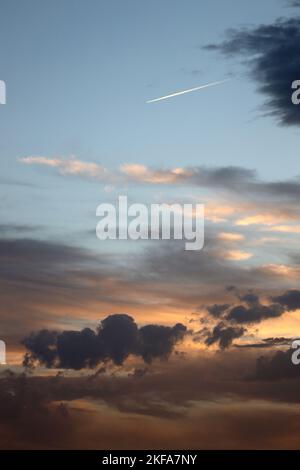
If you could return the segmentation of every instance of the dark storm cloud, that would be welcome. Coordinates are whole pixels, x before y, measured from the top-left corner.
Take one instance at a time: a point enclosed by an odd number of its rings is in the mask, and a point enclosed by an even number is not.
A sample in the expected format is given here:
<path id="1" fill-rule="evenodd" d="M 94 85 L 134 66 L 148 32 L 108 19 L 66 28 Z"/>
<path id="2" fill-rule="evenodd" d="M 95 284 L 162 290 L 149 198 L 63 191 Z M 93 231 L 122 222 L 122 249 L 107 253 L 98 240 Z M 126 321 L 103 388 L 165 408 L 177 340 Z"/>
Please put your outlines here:
<path id="1" fill-rule="evenodd" d="M 140 338 L 138 348 L 138 354 L 141 355 L 145 362 L 149 363 L 156 358 L 167 358 L 170 354 L 178 341 L 182 340 L 187 331 L 185 326 L 179 323 L 172 328 L 158 325 L 147 325 L 139 329 Z"/>
<path id="2" fill-rule="evenodd" d="M 286 310 L 290 311 L 294 311 L 295 310 L 300 309 L 300 291 L 295 289 L 296 290 L 290 290 L 279 296 L 275 297 L 273 297 L 273 301 L 276 302 L 286 308 Z"/>
<path id="3" fill-rule="evenodd" d="M 248 292 L 244 294 L 239 294 L 235 287 L 231 287 L 229 291 L 235 294 L 240 301 L 244 302 L 248 305 L 252 307 L 260 308 L 259 298 L 256 294 L 252 292 Z M 207 307 L 208 313 L 213 317 L 217 318 L 224 317 L 226 312 L 231 308 L 232 308 L 230 304 L 216 304 Z M 230 318 L 232 310 L 227 314 L 226 319 L 230 320 L 235 318 Z M 244 308 L 243 305 L 239 307 Z"/>
<path id="4" fill-rule="evenodd" d="M 239 324 L 243 324 L 258 323 L 265 319 L 274 318 L 281 316 L 284 312 L 283 307 L 277 304 L 273 304 L 268 306 L 263 305 L 258 303 L 257 305 L 250 307 L 246 307 L 243 305 L 239 305 L 232 308 L 229 312 L 227 316 L 227 320 L 232 321 Z"/>
<path id="5" fill-rule="evenodd" d="M 286 311 L 284 303 L 280 299 L 285 299 L 285 296 L 276 297 L 272 299 L 275 303 L 268 305 L 264 305 L 261 303 L 258 295 L 252 291 L 249 291 L 245 293 L 240 293 L 238 289 L 232 286 L 229 291 L 240 301 L 244 304 L 215 304 L 206 308 L 210 316 L 214 318 L 222 318 L 223 322 L 241 324 L 252 324 L 259 323 L 265 319 L 276 318 L 282 315 Z"/>
<path id="6" fill-rule="evenodd" d="M 273 300 L 275 303 L 269 305 L 265 305 L 261 304 L 259 296 L 251 290 L 242 294 L 236 287 L 232 286 L 229 291 L 240 301 L 244 304 L 236 305 L 227 309 L 226 320 L 230 322 L 241 324 L 254 323 L 258 323 L 266 319 L 272 318 L 276 318 L 282 315 L 285 310 L 282 304 L 274 299 Z"/>
<path id="7" fill-rule="evenodd" d="M 206 308 L 210 316 L 215 319 L 222 319 L 211 331 L 206 327 L 195 335 L 194 341 L 200 341 L 205 338 L 205 343 L 209 346 L 218 342 L 221 349 L 228 348 L 232 343 L 234 339 L 240 338 L 248 331 L 239 325 L 249 325 L 257 324 L 265 320 L 273 318 L 277 318 L 284 314 L 286 310 L 286 301 L 285 296 L 280 296 L 272 299 L 277 303 L 266 305 L 261 304 L 259 296 L 251 290 L 245 293 L 240 293 L 238 289 L 231 286 L 229 292 L 233 294 L 238 300 L 244 303 L 238 305 L 220 304 L 215 304 Z M 257 343 L 245 345 L 234 345 L 238 347 L 255 348 L 267 348 L 277 346 L 282 344 L 286 344 L 287 338 L 267 338 L 261 343 Z M 282 302 L 279 301 L 283 298 Z"/>
<path id="8" fill-rule="evenodd" d="M 37 363 L 44 365 L 49 368 L 58 368 L 79 370 L 85 368 L 92 368 L 102 362 L 110 360 L 119 365 L 123 364 L 130 354 L 142 357 L 146 363 L 151 363 L 155 358 L 166 359 L 171 354 L 176 344 L 183 339 L 186 333 L 186 327 L 181 324 L 177 324 L 173 327 L 157 325 L 149 325 L 139 328 L 131 316 L 124 314 L 114 314 L 101 321 L 99 328 L 96 332 L 88 328 L 78 331 L 66 331 L 60 332 L 44 330 L 31 334 L 23 340 L 23 345 L 29 350 L 24 359 L 24 366 L 29 367 Z"/>
<path id="9" fill-rule="evenodd" d="M 246 329 L 241 327 L 235 327 L 227 326 L 222 322 L 215 326 L 211 333 L 209 333 L 205 341 L 206 345 L 210 346 L 216 343 L 220 344 L 219 345 L 220 349 L 226 349 L 232 344 L 233 340 L 242 337 L 246 331 Z"/>
<path id="10" fill-rule="evenodd" d="M 259 85 L 259 91 L 265 95 L 267 99 L 264 106 L 267 114 L 273 116 L 280 124 L 289 126 L 294 125 L 300 126 L 300 107 L 293 105 L 291 100 L 292 92 L 291 86 L 293 81 L 300 79 L 300 18 L 279 19 L 274 23 L 246 29 L 234 30 L 229 31 L 226 39 L 223 43 L 206 46 L 206 49 L 214 50 L 218 50 L 226 55 L 237 56 L 248 59 L 247 63 L 251 71 L 251 75 Z M 299 6 L 299 2 L 294 0 L 293 6 Z"/>

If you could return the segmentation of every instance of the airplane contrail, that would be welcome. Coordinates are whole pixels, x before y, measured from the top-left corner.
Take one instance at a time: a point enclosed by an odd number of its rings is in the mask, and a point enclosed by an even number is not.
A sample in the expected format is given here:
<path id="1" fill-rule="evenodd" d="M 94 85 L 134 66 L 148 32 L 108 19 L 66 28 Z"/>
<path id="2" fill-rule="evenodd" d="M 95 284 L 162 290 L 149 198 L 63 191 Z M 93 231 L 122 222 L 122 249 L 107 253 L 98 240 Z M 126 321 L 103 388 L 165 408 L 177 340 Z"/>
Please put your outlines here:
<path id="1" fill-rule="evenodd" d="M 189 89 L 181 91 L 175 92 L 171 94 L 161 97 L 153 99 L 146 101 L 146 103 L 151 103 L 156 102 L 167 99 L 177 96 L 195 91 L 209 87 L 214 86 L 225 83 L 226 82 L 230 80 L 231 79 L 225 79 L 225 80 L 209 83 L 204 85 Z"/>

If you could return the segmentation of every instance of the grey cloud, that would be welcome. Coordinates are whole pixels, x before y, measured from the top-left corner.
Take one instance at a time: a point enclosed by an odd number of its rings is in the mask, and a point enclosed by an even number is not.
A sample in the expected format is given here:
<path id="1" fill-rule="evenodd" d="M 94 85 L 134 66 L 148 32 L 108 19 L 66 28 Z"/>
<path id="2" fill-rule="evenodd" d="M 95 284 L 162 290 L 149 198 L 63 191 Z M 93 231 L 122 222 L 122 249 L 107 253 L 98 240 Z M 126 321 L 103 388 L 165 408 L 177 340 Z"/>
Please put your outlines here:
<path id="1" fill-rule="evenodd" d="M 291 344 L 292 342 L 292 338 L 278 337 L 274 337 L 276 338 L 267 338 L 262 340 L 262 342 L 246 344 L 235 345 L 235 347 L 240 348 L 247 348 L 262 349 L 273 348 L 277 346 L 286 346 Z"/>
<path id="2" fill-rule="evenodd" d="M 286 351 L 278 351 L 271 355 L 258 358 L 257 363 L 256 378 L 260 380 L 267 380 L 294 379 L 300 379 L 300 367 L 293 364 L 292 361 L 292 354 L 294 351 L 293 349 L 289 349 Z"/>
<path id="3" fill-rule="evenodd" d="M 293 7 L 300 7 L 300 0 L 289 0 L 288 2 L 288 6 Z"/>
<path id="4" fill-rule="evenodd" d="M 205 341 L 206 345 L 210 346 L 216 343 L 220 344 L 219 345 L 220 349 L 225 349 L 229 347 L 232 343 L 234 339 L 237 339 L 243 336 L 246 331 L 246 329 L 242 327 L 237 327 L 227 326 L 222 322 L 213 328 L 212 332 L 207 334 L 208 335 Z"/>
<path id="5" fill-rule="evenodd" d="M 218 318 L 222 316 L 223 316 L 224 312 L 231 306 L 228 304 L 215 304 L 211 306 L 206 307 L 209 314 L 213 317 Z"/>
<path id="6" fill-rule="evenodd" d="M 258 304 L 248 308 L 243 305 L 236 306 L 231 309 L 226 317 L 228 321 L 232 321 L 239 324 L 243 324 L 258 323 L 265 319 L 274 318 L 281 316 L 284 312 L 283 307 L 277 304 L 273 304 L 268 306 Z"/>
<path id="7" fill-rule="evenodd" d="M 294 125 L 299 126 L 300 122 L 300 116 L 299 107 L 293 105 L 291 98 L 292 94 L 291 86 L 293 81 L 299 79 L 300 61 L 299 51 L 300 35 L 300 17 L 279 19 L 273 24 L 266 24 L 256 27 L 232 30 L 227 33 L 227 39 L 220 44 L 206 45 L 207 49 L 220 51 L 227 56 L 237 56 L 248 59 L 248 65 L 251 75 L 258 84 L 258 90 L 267 97 L 263 107 L 267 114 L 273 116 L 280 124 L 288 126 Z M 292 6 L 299 6 L 298 1 L 293 1 Z M 272 188 L 278 190 L 280 186 Z M 291 187 L 286 188 L 290 192 Z"/>
<path id="8" fill-rule="evenodd" d="M 289 290 L 287 291 L 283 294 L 279 296 L 275 297 L 273 297 L 273 301 L 276 302 L 284 307 L 289 311 L 293 311 L 299 309 L 300 307 L 300 291 L 295 289 L 293 290 Z"/>

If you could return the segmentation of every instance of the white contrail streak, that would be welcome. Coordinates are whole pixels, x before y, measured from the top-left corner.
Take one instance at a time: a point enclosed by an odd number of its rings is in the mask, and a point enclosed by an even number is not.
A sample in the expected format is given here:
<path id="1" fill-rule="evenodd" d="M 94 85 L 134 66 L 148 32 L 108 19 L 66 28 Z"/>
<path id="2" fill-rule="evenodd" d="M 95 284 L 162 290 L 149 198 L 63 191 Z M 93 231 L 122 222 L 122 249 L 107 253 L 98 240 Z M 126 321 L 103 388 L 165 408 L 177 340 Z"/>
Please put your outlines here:
<path id="1" fill-rule="evenodd" d="M 146 103 L 151 103 L 167 99 L 177 96 L 195 91 L 209 87 L 214 86 L 225 83 L 226 82 L 230 80 L 231 79 L 227 79 L 225 80 L 214 82 L 200 86 L 193 88 L 181 91 L 175 92 L 171 94 L 161 97 L 153 99 L 146 101 Z"/>

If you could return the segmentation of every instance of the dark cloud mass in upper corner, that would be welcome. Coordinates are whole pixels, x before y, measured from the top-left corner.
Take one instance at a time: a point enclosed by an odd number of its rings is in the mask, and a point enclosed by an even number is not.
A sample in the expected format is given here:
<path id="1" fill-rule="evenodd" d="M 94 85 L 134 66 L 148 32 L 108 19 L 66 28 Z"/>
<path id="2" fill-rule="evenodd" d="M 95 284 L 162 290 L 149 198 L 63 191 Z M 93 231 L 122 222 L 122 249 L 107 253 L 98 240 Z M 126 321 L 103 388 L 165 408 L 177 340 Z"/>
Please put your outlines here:
<path id="1" fill-rule="evenodd" d="M 113 314 L 104 319 L 96 332 L 88 328 L 78 331 L 64 331 L 60 332 L 45 330 L 32 333 L 23 340 L 23 344 L 29 351 L 25 356 L 23 365 L 27 367 L 38 363 L 49 368 L 58 368 L 79 370 L 85 368 L 92 368 L 105 361 L 110 360 L 121 366 L 130 354 L 142 357 L 146 363 L 151 363 L 155 358 L 166 359 L 171 353 L 174 347 L 184 336 L 186 332 L 186 327 L 180 323 L 172 327 L 157 325 L 147 325 L 139 328 L 132 317 L 125 314 Z"/>
<path id="2" fill-rule="evenodd" d="M 288 290 L 283 294 L 279 296 L 275 297 L 273 297 L 273 301 L 285 307 L 288 311 L 292 311 L 296 310 L 300 308 L 300 291 L 295 289 L 291 290 Z"/>
<path id="3" fill-rule="evenodd" d="M 300 107 L 293 104 L 291 98 L 293 91 L 291 87 L 293 81 L 300 80 L 300 17 L 293 18 L 282 18 L 277 20 L 272 24 L 263 24 L 257 27 L 229 30 L 226 39 L 220 44 L 210 44 L 204 48 L 210 50 L 218 50 L 228 56 L 241 56 L 244 61 L 247 57 L 252 77 L 258 82 L 260 91 L 267 97 L 264 107 L 267 115 L 272 115 L 280 124 L 289 126 L 294 125 L 300 126 Z M 299 0 L 290 3 L 294 6 L 300 6 Z"/>
<path id="4" fill-rule="evenodd" d="M 290 7 L 300 7 L 300 0 L 290 0 L 288 4 Z"/>

